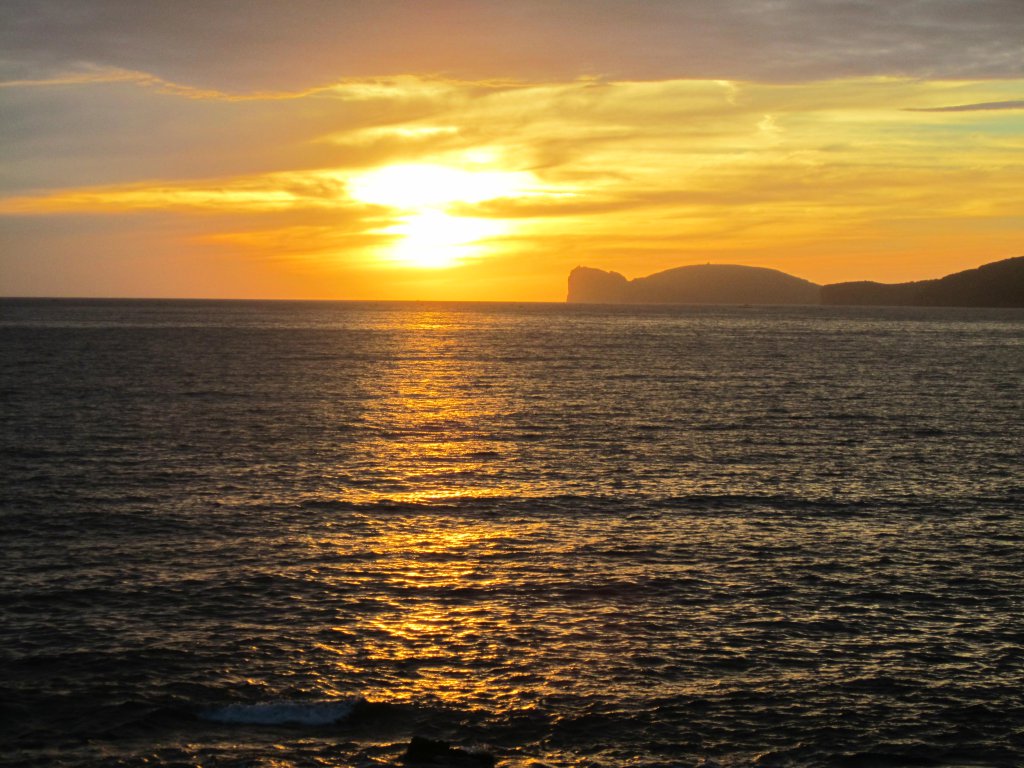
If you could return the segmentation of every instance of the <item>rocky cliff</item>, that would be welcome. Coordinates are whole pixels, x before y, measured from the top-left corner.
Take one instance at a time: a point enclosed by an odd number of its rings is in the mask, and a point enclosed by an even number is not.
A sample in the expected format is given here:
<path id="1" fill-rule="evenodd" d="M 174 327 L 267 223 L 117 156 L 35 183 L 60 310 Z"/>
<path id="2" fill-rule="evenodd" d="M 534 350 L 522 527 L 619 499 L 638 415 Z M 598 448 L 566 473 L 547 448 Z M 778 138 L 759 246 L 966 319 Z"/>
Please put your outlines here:
<path id="1" fill-rule="evenodd" d="M 630 303 L 630 284 L 624 276 L 616 272 L 606 271 L 588 267 L 578 266 L 569 274 L 567 302 L 572 303 Z"/>
<path id="2" fill-rule="evenodd" d="M 772 269 L 735 265 L 695 265 L 675 268 L 629 281 L 620 273 L 579 266 L 569 274 L 568 303 L 698 304 L 703 303 L 738 304 L 813 304 L 844 305 L 931 306 L 1024 307 L 1024 257 L 1014 257 L 950 275 L 940 279 L 896 284 L 886 284 L 868 281 L 839 283 L 822 286 Z"/>
<path id="3" fill-rule="evenodd" d="M 738 265 L 709 265 L 679 267 L 629 281 L 620 274 L 586 267 L 578 267 L 569 274 L 568 302 L 575 303 L 667 303 L 692 304 L 707 303 L 736 304 L 818 304 L 820 286 L 776 270 Z"/>
<path id="4" fill-rule="evenodd" d="M 943 306 L 1010 307 L 1024 307 L 1024 257 L 1015 257 L 957 273 L 939 279 L 896 284 L 884 284 L 872 282 L 851 282 L 826 285 L 820 291 L 822 304 L 835 305 Z"/>

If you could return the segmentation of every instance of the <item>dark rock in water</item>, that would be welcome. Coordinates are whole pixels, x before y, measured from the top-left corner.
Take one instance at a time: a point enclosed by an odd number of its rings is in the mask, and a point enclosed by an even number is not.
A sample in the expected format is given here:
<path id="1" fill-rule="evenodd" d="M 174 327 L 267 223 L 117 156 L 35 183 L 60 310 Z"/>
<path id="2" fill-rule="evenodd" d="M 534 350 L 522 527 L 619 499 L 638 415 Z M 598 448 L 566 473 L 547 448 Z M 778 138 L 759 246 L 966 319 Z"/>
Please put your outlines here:
<path id="1" fill-rule="evenodd" d="M 443 741 L 414 736 L 411 740 L 403 757 L 404 762 L 420 765 L 438 766 L 440 768 L 493 768 L 497 762 L 494 756 L 485 752 L 474 752 L 455 747 Z"/>

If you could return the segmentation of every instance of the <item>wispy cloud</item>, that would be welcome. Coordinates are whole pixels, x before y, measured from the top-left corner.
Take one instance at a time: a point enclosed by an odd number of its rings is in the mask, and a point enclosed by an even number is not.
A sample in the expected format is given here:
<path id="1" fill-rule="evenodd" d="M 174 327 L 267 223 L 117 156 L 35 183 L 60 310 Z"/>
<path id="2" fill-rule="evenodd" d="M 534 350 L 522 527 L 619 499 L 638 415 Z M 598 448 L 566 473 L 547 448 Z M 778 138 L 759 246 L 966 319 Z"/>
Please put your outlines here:
<path id="1" fill-rule="evenodd" d="M 440 78 L 423 78 L 408 76 L 396 76 L 366 79 L 349 78 L 297 90 L 266 90 L 230 91 L 198 87 L 168 80 L 148 72 L 101 66 L 80 65 L 45 77 L 0 80 L 0 88 L 4 89 L 102 85 L 107 84 L 131 84 L 165 94 L 197 100 L 244 101 L 272 101 L 304 98 L 310 96 L 334 96 L 350 100 L 393 99 L 411 86 L 421 95 L 432 81 L 438 90 L 445 90 L 451 81 Z M 481 88 L 508 87 L 514 84 L 488 79 L 474 84 Z M 459 83 L 459 87 L 465 87 L 467 83 Z"/>
<path id="2" fill-rule="evenodd" d="M 66 86 L 81 86 L 117 83 L 130 83 L 144 87 L 152 88 L 160 92 L 192 99 L 210 99 L 239 100 L 249 98 L 277 98 L 292 97 L 294 94 L 256 94 L 238 95 L 210 89 L 203 89 L 169 81 L 146 72 L 126 70 L 112 67 L 86 67 L 50 75 L 43 78 L 31 78 L 0 80 L 0 88 L 8 89 L 17 88 L 40 88 Z"/>
<path id="3" fill-rule="evenodd" d="M 919 112 L 961 112 L 984 111 L 1019 110 L 1024 109 L 1024 100 L 1011 100 L 1007 101 L 985 102 L 980 103 L 933 107 L 906 108 L 906 111 Z"/>
<path id="4" fill-rule="evenodd" d="M 18 195 L 0 198 L 0 214 L 27 215 L 45 215 L 59 212 L 78 213 L 126 213 L 155 210 L 169 212 L 210 211 L 217 212 L 334 209 L 348 205 L 358 205 L 347 197 L 345 171 L 303 171 L 299 172 L 283 172 L 223 179 L 209 179 L 194 181 L 151 181 L 112 186 L 62 189 L 34 195 Z"/>

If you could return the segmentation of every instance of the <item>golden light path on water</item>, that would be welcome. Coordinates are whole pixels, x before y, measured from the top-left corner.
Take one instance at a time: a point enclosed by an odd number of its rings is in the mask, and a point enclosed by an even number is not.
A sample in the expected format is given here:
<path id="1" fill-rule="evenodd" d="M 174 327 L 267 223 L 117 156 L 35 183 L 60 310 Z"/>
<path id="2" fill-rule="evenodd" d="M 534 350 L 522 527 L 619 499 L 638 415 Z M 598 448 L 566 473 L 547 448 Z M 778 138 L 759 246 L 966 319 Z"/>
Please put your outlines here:
<path id="1" fill-rule="evenodd" d="M 502 333 L 502 328 L 448 312 L 427 310 L 406 318 L 373 384 L 377 397 L 367 402 L 359 420 L 366 432 L 355 448 L 365 459 L 373 490 L 345 489 L 344 501 L 389 505 L 362 515 L 358 536 L 346 531 L 311 542 L 310 562 L 370 562 L 373 570 L 323 567 L 316 576 L 327 591 L 346 590 L 373 597 L 360 600 L 355 624 L 347 616 L 317 648 L 322 672 L 320 695 L 343 696 L 353 693 L 337 686 L 337 679 L 360 680 L 359 694 L 372 701 L 449 707 L 487 719 L 543 722 L 552 704 L 568 694 L 606 696 L 626 683 L 606 676 L 628 666 L 615 639 L 621 607 L 608 595 L 632 589 L 647 578 L 646 565 L 610 563 L 587 567 L 587 560 L 617 535 L 636 536 L 646 528 L 635 520 L 596 521 L 543 514 L 500 516 L 454 513 L 452 506 L 501 497 L 540 498 L 551 494 L 556 481 L 540 472 L 498 477 L 493 464 L 515 462 L 516 441 L 498 438 L 487 426 L 530 411 L 531 394 L 512 385 L 484 355 L 466 353 L 466 340 L 479 332 Z M 666 696 L 681 689 L 679 683 L 651 681 L 650 691 L 664 686 Z M 531 764 L 511 756 L 503 762 L 512 767 Z M 658 608 L 647 619 L 653 626 Z"/>
<path id="2" fill-rule="evenodd" d="M 386 484 L 390 491 L 383 495 L 378 487 L 368 494 L 348 492 L 347 499 L 374 502 L 385 497 L 400 502 L 425 502 L 466 497 L 479 498 L 500 495 L 530 495 L 536 480 L 524 476 L 521 482 L 510 486 L 507 478 L 499 482 L 487 468 L 497 457 L 508 454 L 509 441 L 483 427 L 522 407 L 518 397 L 486 362 L 459 354 L 460 334 L 467 331 L 451 313 L 429 311 L 416 314 L 403 326 L 400 340 L 390 351 L 389 361 L 374 384 L 379 396 L 367 402 L 361 421 L 369 430 L 362 448 L 373 458 L 374 481 Z"/>
<path id="3" fill-rule="evenodd" d="M 340 642 L 320 645 L 337 660 L 324 682 L 324 693 L 337 695 L 330 681 L 337 673 L 367 681 L 368 698 L 413 704 L 430 700 L 487 713 L 522 711 L 525 717 L 540 700 L 572 684 L 576 662 L 570 640 L 555 641 L 541 623 L 523 619 L 530 615 L 531 591 L 550 574 L 534 572 L 525 553 L 554 539 L 551 520 L 465 517 L 444 512 L 445 504 L 505 496 L 527 498 L 544 494 L 543 478 L 523 476 L 519 482 L 487 482 L 490 462 L 509 453 L 509 445 L 495 440 L 480 428 L 525 406 L 485 361 L 459 354 L 459 336 L 467 331 L 451 313 L 426 311 L 409 318 L 375 386 L 379 397 L 368 403 L 360 421 L 372 429 L 359 448 L 372 458 L 374 491 L 345 490 L 345 500 L 421 506 L 416 516 L 369 514 L 365 522 L 372 534 L 363 541 L 326 537 L 315 544 L 322 552 L 351 553 L 369 541 L 376 572 L 367 582 L 367 592 L 394 596 L 380 599 L 356 634 L 346 625 L 334 628 Z M 570 634 L 595 617 L 570 616 L 558 621 Z M 375 669 L 397 668 L 396 678 L 375 679 Z M 509 571 L 510 561 L 525 564 L 519 577 Z M 353 660 L 351 642 L 363 644 Z M 436 516 L 421 505 L 439 505 Z"/>

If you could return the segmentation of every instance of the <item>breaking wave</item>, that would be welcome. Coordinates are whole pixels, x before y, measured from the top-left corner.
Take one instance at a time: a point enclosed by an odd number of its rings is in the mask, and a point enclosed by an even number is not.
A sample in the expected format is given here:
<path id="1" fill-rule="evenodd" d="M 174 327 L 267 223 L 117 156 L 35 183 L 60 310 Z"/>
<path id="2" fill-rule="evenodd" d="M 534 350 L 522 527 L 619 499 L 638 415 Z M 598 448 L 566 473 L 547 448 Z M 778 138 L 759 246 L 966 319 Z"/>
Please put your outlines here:
<path id="1" fill-rule="evenodd" d="M 349 717 L 361 699 L 352 698 L 338 701 L 315 701 L 311 702 L 283 701 L 248 704 L 233 704 L 204 711 L 199 714 L 200 718 L 207 721 L 225 724 L 256 725 L 283 725 L 288 724 L 314 726 L 327 725 L 341 721 Z"/>

